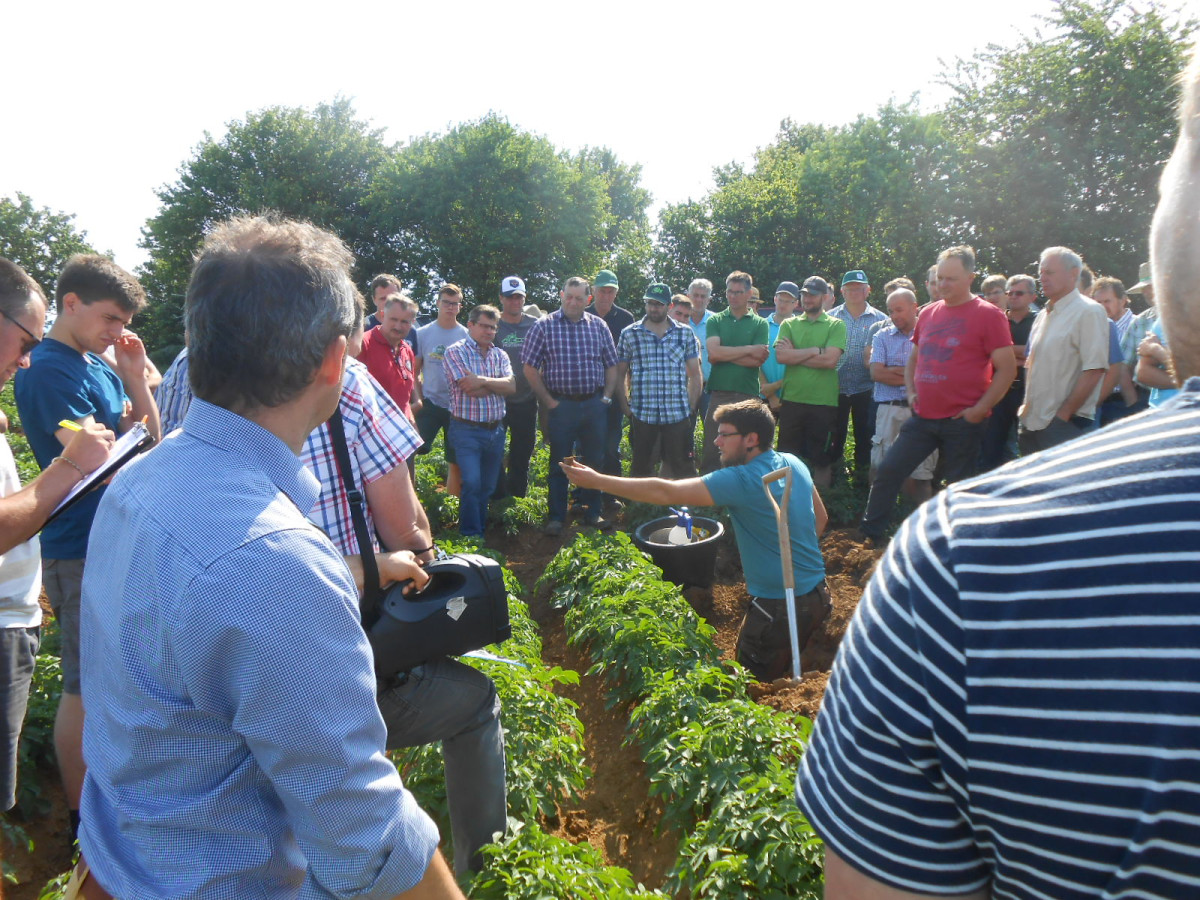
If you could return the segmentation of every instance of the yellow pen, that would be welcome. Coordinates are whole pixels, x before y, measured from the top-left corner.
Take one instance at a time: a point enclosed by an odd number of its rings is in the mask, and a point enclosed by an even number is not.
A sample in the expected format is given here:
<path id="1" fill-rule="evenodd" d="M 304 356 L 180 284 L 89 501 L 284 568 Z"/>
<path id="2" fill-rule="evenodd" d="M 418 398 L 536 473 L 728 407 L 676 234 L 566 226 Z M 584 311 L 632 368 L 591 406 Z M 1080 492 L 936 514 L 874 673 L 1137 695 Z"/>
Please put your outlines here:
<path id="1" fill-rule="evenodd" d="M 59 427 L 68 429 L 68 430 L 77 432 L 84 430 L 77 422 L 70 420 L 66 420 L 64 419 L 58 423 Z"/>

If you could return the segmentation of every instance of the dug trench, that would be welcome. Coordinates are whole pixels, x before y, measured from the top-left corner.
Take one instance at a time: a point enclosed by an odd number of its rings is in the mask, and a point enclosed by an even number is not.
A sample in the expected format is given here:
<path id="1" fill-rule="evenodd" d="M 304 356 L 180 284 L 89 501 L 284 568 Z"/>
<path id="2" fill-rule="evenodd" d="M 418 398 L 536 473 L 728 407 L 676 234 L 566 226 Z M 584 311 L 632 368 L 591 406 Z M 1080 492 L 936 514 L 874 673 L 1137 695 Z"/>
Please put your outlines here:
<path id="1" fill-rule="evenodd" d="M 588 766 L 594 772 L 580 798 L 544 824 L 547 831 L 574 842 L 586 841 L 602 854 L 606 863 L 629 869 L 635 879 L 649 887 L 660 887 L 675 860 L 679 834 L 660 831 L 661 803 L 648 796 L 649 784 L 637 748 L 625 743 L 629 708 L 606 706 L 603 679 L 586 674 L 590 661 L 586 653 L 568 644 L 561 611 L 551 608 L 547 591 L 527 594 L 531 613 L 541 628 L 545 662 L 580 672 L 579 684 L 559 686 L 558 690 L 579 705 L 578 716 L 584 724 Z M 782 712 L 816 718 L 836 651 L 879 555 L 854 539 L 851 531 L 838 529 L 828 532 L 821 541 L 833 609 L 812 636 L 803 652 L 804 676 L 798 684 L 788 679 L 752 685 L 751 694 L 757 701 Z M 12 867 L 19 884 L 0 884 L 0 899 L 36 900 L 44 883 L 70 867 L 65 806 L 52 761 L 46 760 L 38 773 L 50 808 L 47 814 L 19 823 L 34 843 L 34 853 L 7 843 L 0 847 L 0 856 Z M 725 659 L 731 659 L 745 603 L 745 588 L 736 549 L 731 539 L 720 546 L 716 561 L 716 579 L 711 589 L 689 588 L 684 592 L 691 605 L 718 631 L 715 639 Z M 569 536 L 554 540 L 530 528 L 488 542 L 502 553 L 528 593 Z"/>

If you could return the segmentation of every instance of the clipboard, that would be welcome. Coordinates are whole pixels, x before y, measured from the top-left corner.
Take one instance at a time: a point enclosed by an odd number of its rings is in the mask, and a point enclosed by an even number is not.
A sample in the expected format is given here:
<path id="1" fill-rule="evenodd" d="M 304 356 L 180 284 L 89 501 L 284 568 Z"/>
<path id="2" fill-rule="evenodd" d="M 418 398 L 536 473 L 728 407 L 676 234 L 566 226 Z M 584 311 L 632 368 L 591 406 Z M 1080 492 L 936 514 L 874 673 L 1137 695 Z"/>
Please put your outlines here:
<path id="1" fill-rule="evenodd" d="M 103 483 L 130 460 L 154 446 L 156 440 L 142 421 L 136 423 L 116 441 L 106 462 L 80 481 L 55 508 L 47 519 L 45 525 L 50 523 L 94 489 Z"/>

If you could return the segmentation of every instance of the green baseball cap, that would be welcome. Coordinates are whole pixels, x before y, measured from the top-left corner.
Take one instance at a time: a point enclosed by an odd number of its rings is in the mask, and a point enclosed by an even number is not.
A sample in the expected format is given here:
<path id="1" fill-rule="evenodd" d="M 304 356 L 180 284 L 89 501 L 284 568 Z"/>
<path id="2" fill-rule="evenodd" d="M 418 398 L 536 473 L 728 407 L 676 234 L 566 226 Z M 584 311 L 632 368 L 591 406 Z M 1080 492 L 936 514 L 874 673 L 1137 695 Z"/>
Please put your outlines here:
<path id="1" fill-rule="evenodd" d="M 610 286 L 619 288 L 619 284 L 616 275 L 611 270 L 603 269 L 597 273 L 593 283 L 593 288 L 606 287 Z"/>
<path id="2" fill-rule="evenodd" d="M 845 273 L 841 282 L 841 287 L 849 283 L 854 283 L 869 284 L 868 278 L 863 270 L 850 270 Z"/>
<path id="3" fill-rule="evenodd" d="M 643 300 L 657 303 L 665 305 L 669 305 L 672 296 L 671 291 L 668 285 L 661 283 L 653 283 L 648 286 L 644 294 Z"/>

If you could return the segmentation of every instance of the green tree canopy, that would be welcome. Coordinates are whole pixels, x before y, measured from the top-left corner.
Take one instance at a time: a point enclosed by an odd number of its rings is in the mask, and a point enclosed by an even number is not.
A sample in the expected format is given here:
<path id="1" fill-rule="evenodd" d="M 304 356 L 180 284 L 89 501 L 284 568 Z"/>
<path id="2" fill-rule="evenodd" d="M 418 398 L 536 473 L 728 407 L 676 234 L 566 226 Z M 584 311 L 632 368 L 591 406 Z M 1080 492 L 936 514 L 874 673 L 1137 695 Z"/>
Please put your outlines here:
<path id="1" fill-rule="evenodd" d="M 510 273 L 524 277 L 532 300 L 554 297 L 562 280 L 571 275 L 589 275 L 636 236 L 638 208 L 645 230 L 645 209 L 650 199 L 637 189 L 638 167 L 624 167 L 607 151 L 589 151 L 576 158 L 558 150 L 545 138 L 520 130 L 498 115 L 490 114 L 477 121 L 461 124 L 444 134 L 428 134 L 395 153 L 380 173 L 371 196 L 375 228 L 387 236 L 394 258 L 402 261 L 403 271 L 397 273 L 404 281 L 431 287 L 439 281 L 452 281 L 462 286 L 470 303 L 494 302 L 501 278 Z M 625 205 L 622 216 L 613 212 L 614 198 Z M 632 234 L 622 227 L 632 219 Z"/>
<path id="2" fill-rule="evenodd" d="M 1147 257 L 1149 225 L 1157 197 L 1157 181 L 1176 138 L 1177 81 L 1195 22 L 1170 20 L 1154 6 L 1122 0 L 1057 0 L 1054 11 L 1044 19 L 1045 27 L 1006 49 L 994 45 L 969 60 L 961 61 L 945 81 L 955 92 L 945 112 L 947 129 L 967 156 L 961 183 L 984 258 L 1006 273 L 1032 270 L 1045 246 L 1066 244 L 1081 252 L 1098 272 L 1129 278 Z"/>
<path id="3" fill-rule="evenodd" d="M 307 219 L 340 235 L 356 255 L 355 278 L 363 283 L 379 271 L 390 271 L 394 261 L 387 244 L 374 231 L 367 201 L 373 179 L 389 154 L 381 133 L 356 117 L 348 99 L 308 109 L 273 107 L 248 115 L 244 121 L 231 122 L 225 136 L 217 142 L 208 134 L 180 170 L 179 181 L 158 191 L 163 210 L 146 224 L 142 244 L 151 257 L 140 275 L 153 304 L 142 331 L 152 347 L 182 343 L 182 303 L 195 251 L 212 225 L 235 215 L 274 210 L 291 217 Z"/>
<path id="4" fill-rule="evenodd" d="M 920 273 L 932 262 L 956 219 L 948 186 L 954 179 L 958 156 L 942 135 L 938 116 L 920 114 L 908 105 L 888 104 L 873 117 L 861 117 L 846 127 L 829 128 L 784 121 L 775 142 L 758 151 L 749 170 L 733 164 L 716 171 L 717 188 L 704 200 L 667 207 L 660 215 L 658 266 L 685 286 L 697 274 L 717 282 L 735 268 L 750 271 L 767 301 L 780 280 L 800 281 L 814 273 L 832 279 L 848 268 L 863 268 L 876 288 L 895 275 Z"/>
<path id="5" fill-rule="evenodd" d="M 58 274 L 69 257 L 77 253 L 92 253 L 97 252 L 88 244 L 86 232 L 77 230 L 74 224 L 74 215 L 35 207 L 30 197 L 18 191 L 15 202 L 6 197 L 0 197 L 0 255 L 18 264 L 43 287 L 52 305 L 54 287 Z"/>

